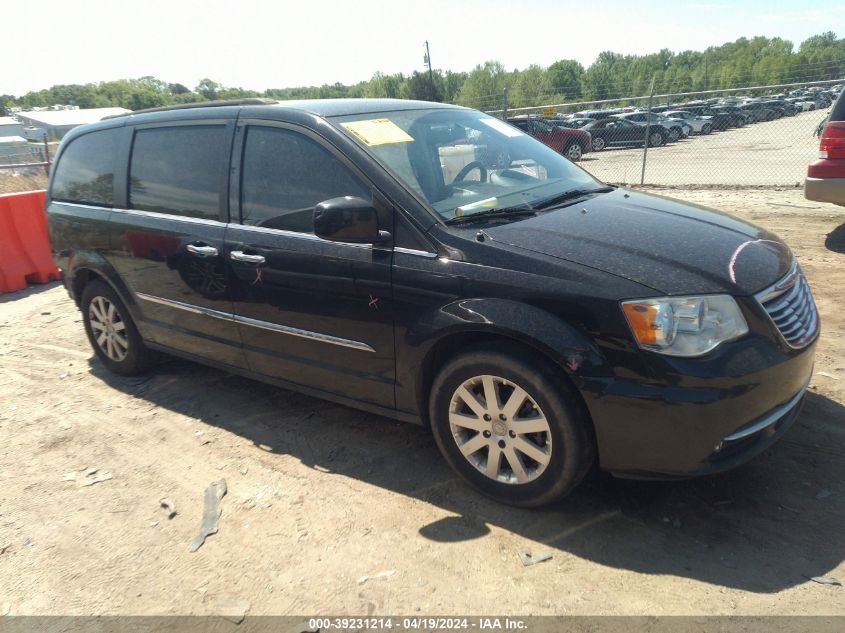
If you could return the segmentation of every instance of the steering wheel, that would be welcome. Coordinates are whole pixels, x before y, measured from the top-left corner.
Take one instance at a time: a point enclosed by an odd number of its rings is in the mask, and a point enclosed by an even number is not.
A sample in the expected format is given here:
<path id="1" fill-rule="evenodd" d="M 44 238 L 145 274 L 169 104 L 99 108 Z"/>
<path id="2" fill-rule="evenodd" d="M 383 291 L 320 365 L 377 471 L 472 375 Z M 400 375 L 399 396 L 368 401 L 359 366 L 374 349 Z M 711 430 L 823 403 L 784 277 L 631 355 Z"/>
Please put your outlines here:
<path id="1" fill-rule="evenodd" d="M 483 163 L 477 160 L 473 160 L 465 165 L 458 173 L 453 180 L 452 184 L 462 181 L 473 169 L 479 169 L 480 175 L 480 182 L 487 182 L 487 170 Z"/>

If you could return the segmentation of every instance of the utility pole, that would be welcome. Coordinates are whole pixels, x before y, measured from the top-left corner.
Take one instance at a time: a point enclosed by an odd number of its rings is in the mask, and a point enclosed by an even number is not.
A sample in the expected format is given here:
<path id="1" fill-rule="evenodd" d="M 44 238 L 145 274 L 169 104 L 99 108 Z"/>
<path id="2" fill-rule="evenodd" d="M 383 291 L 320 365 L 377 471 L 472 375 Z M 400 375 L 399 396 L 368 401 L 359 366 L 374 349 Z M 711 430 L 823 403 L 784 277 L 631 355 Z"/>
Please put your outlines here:
<path id="1" fill-rule="evenodd" d="M 704 90 L 706 91 L 708 87 L 707 74 L 707 52 L 705 49 L 704 54 Z"/>
<path id="2" fill-rule="evenodd" d="M 429 45 L 429 43 L 426 39 L 425 44 L 425 48 L 424 63 L 428 68 L 429 75 L 432 93 L 432 99 L 436 93 L 433 77 L 432 67 L 431 63 Z"/>
<path id="3" fill-rule="evenodd" d="M 643 185 L 646 166 L 650 132 L 650 123 L 652 103 L 654 92 L 654 88 L 656 75 L 653 76 L 650 88 L 650 93 L 647 110 L 647 117 L 645 129 L 645 137 L 641 177 L 641 185 Z"/>

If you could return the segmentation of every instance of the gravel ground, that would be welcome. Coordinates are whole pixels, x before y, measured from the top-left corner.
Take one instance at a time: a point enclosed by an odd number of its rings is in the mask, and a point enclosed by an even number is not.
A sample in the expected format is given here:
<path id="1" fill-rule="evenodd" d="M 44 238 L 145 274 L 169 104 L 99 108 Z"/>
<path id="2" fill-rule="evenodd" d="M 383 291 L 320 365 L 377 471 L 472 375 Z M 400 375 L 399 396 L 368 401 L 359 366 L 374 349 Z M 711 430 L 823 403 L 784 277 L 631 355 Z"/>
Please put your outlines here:
<path id="1" fill-rule="evenodd" d="M 596 476 L 560 505 L 540 511 L 518 510 L 489 502 L 458 481 L 443 463 L 427 431 L 174 359 L 141 378 L 123 379 L 108 374 L 89 350 L 78 310 L 56 283 L 0 296 L 0 544 L 0 614 L 213 614 L 236 605 L 255 614 L 757 614 L 845 614 L 843 587 L 810 582 L 807 577 L 845 578 L 845 324 L 841 311 L 845 276 L 845 209 L 806 202 L 797 191 L 763 191 L 676 191 L 673 196 L 723 209 L 776 231 L 792 245 L 814 289 L 823 322 L 815 374 L 803 414 L 783 440 L 751 463 L 726 475 L 673 483 L 643 483 Z M 218 531 L 197 552 L 187 551 L 200 526 L 205 488 L 222 477 L 228 484 Z M 520 548 L 552 553 L 552 560 L 524 568 L 516 556 Z M 171 520 L 160 506 L 162 497 L 174 502 L 177 513 Z"/>
<path id="2" fill-rule="evenodd" d="M 756 123 L 742 128 L 712 133 L 706 136 L 696 135 L 669 145 L 648 149 L 645 182 L 666 185 L 774 185 L 793 186 L 803 182 L 807 164 L 816 159 L 818 152 L 818 138 L 814 136 L 815 127 L 826 114 L 827 110 L 807 112 L 773 121 Z M 606 150 L 586 154 L 580 165 L 606 182 L 640 183 L 643 153 L 642 148 Z"/>

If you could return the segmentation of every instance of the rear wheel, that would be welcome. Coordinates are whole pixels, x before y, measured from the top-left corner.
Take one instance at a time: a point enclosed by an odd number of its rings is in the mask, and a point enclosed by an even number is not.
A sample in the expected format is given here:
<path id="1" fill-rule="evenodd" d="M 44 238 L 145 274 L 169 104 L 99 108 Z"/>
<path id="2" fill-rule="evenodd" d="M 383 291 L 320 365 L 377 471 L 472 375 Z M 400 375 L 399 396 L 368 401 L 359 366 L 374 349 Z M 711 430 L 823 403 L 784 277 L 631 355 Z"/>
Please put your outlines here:
<path id="1" fill-rule="evenodd" d="M 577 161 L 581 159 L 583 155 L 583 148 L 579 142 L 573 142 L 566 148 L 565 153 L 566 157 L 572 161 Z"/>
<path id="2" fill-rule="evenodd" d="M 708 123 L 703 126 L 702 131 L 703 134 L 707 135 L 711 134 L 712 130 L 712 125 Z"/>
<path id="3" fill-rule="evenodd" d="M 664 144 L 664 139 L 663 135 L 659 132 L 652 132 L 649 137 L 649 146 L 656 147 Z"/>
<path id="4" fill-rule="evenodd" d="M 499 345 L 495 348 L 484 346 L 463 354 L 446 364 L 435 380 L 430 397 L 430 418 L 435 439 L 447 462 L 460 476 L 486 495 L 500 502 L 523 507 L 534 507 L 550 503 L 568 494 L 583 478 L 594 460 L 595 450 L 589 425 L 577 395 L 545 359 L 535 359 L 529 364 L 522 349 Z"/>
<path id="5" fill-rule="evenodd" d="M 82 294 L 81 307 L 86 333 L 94 351 L 106 368 L 114 373 L 125 376 L 136 375 L 146 370 L 154 360 L 154 353 L 145 346 L 137 329 L 129 314 L 128 310 L 113 289 L 102 281 L 93 281 L 86 286 Z"/>

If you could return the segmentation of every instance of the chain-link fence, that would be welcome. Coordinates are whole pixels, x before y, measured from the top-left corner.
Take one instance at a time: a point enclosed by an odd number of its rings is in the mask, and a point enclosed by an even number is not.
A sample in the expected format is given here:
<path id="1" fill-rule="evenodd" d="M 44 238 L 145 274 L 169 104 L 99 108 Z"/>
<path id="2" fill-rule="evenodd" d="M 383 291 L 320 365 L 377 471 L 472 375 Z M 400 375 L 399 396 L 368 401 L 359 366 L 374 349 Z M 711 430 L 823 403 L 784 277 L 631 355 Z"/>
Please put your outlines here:
<path id="1" fill-rule="evenodd" d="M 12 173 L 31 174 L 35 170 L 43 172 L 49 168 L 50 156 L 50 150 L 47 143 L 31 143 L 21 137 L 13 136 L 0 137 L 0 173 Z"/>
<path id="2" fill-rule="evenodd" d="M 575 160 L 600 179 L 612 183 L 681 186 L 796 186 L 803 182 L 807 165 L 816 158 L 818 149 L 817 129 L 828 113 L 832 102 L 845 83 L 840 79 L 834 80 L 643 96 L 635 96 L 611 100 L 552 103 L 508 108 L 508 90 L 481 99 L 472 106 L 508 121 Z"/>
<path id="3" fill-rule="evenodd" d="M 55 147 L 51 147 L 46 143 L 31 143 L 22 138 L 14 136 L 9 137 L 0 136 L 0 195 L 4 194 L 45 188 L 50 167 L 51 157 L 55 152 Z"/>

